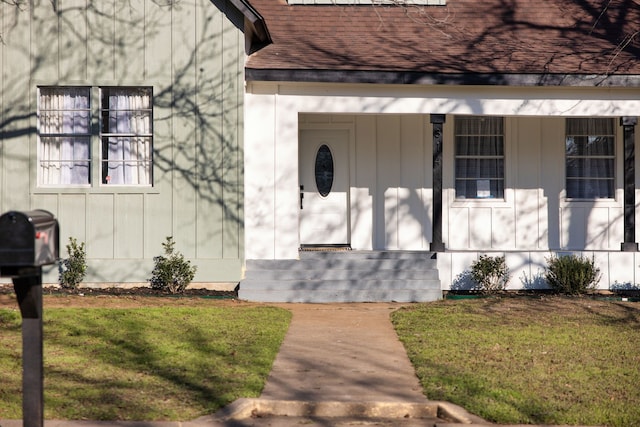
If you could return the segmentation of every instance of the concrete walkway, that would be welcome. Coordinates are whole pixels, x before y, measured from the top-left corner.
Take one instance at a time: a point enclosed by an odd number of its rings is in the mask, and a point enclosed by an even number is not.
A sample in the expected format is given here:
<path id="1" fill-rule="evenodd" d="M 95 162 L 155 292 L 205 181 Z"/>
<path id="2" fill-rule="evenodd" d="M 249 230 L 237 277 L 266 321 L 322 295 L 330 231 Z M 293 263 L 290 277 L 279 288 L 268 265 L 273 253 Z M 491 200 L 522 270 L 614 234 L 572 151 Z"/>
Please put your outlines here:
<path id="1" fill-rule="evenodd" d="M 427 400 L 421 391 L 421 387 L 402 345 L 397 338 L 389 317 L 394 306 L 386 304 L 300 305 L 287 306 L 293 313 L 292 323 L 276 359 L 261 398 L 273 400 L 334 401 L 347 402 L 398 402 L 426 404 Z"/>

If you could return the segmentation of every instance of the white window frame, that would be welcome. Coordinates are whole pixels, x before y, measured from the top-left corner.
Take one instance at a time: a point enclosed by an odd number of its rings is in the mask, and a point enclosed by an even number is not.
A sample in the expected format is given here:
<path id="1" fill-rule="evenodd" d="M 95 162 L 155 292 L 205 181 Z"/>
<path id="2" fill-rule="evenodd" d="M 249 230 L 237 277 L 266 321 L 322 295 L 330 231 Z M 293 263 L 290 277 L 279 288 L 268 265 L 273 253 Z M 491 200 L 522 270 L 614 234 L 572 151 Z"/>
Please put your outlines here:
<path id="1" fill-rule="evenodd" d="M 151 87 L 144 87 L 100 87 L 100 149 L 101 155 L 100 166 L 101 186 L 151 186 L 153 182 L 153 91 Z M 144 92 L 148 98 L 146 106 L 132 105 L 128 102 L 124 105 L 111 106 L 106 96 L 112 92 L 130 92 L 131 96 L 136 92 Z M 114 117 L 119 121 L 124 114 L 124 130 L 121 124 L 115 124 L 115 129 L 110 125 Z M 112 157 L 115 146 L 117 157 Z M 119 178 L 114 175 L 114 171 L 118 171 Z"/>
<path id="2" fill-rule="evenodd" d="M 37 87 L 37 126 L 38 132 L 37 145 L 36 184 L 35 191 L 82 191 L 87 188 L 97 189 L 101 187 L 109 188 L 117 186 L 124 189 L 129 188 L 134 189 L 148 187 L 153 188 L 153 146 L 154 142 L 153 127 L 153 88 L 149 86 L 96 87 L 88 86 L 44 86 Z M 109 112 L 103 109 L 103 92 L 105 90 L 142 90 L 148 93 L 148 108 L 144 108 L 146 126 L 142 131 L 118 132 L 110 132 L 109 126 L 104 127 L 103 117 L 108 117 Z M 144 156 L 136 158 L 109 159 L 104 155 L 103 144 L 104 138 L 132 138 L 145 139 L 147 142 Z M 113 183 L 106 179 L 107 174 L 102 170 L 110 164 L 119 163 L 135 169 L 135 165 L 143 164 L 147 178 L 141 182 L 137 181 Z M 67 107 L 64 103 L 69 103 L 69 99 L 63 99 L 66 93 L 71 94 L 78 91 L 84 92 L 88 104 L 82 108 Z M 74 182 L 73 165 L 84 165 L 87 169 L 84 182 Z M 82 147 L 86 157 L 78 158 L 72 151 L 77 138 L 86 138 L 86 147 Z M 75 131 L 79 117 L 83 118 L 82 132 Z M 52 139 L 60 139 L 59 144 L 51 143 Z M 62 98 L 58 100 L 51 100 L 54 95 Z M 50 99 L 45 101 L 45 95 L 49 95 Z"/>
<path id="3" fill-rule="evenodd" d="M 37 127 L 38 131 L 37 168 L 37 182 L 39 187 L 89 187 L 91 183 L 92 160 L 91 139 L 92 114 L 91 93 L 91 88 L 84 86 L 40 86 L 37 92 Z M 65 96 L 75 93 L 85 92 L 87 100 L 87 105 L 81 108 L 66 104 L 77 98 Z M 74 182 L 75 168 L 84 164 L 87 169 L 85 182 Z M 86 151 L 86 157 L 77 158 L 73 152 L 83 145 L 87 146 L 79 152 Z M 55 101 L 56 107 L 51 103 L 45 105 L 44 97 L 51 96 L 50 103 L 54 96 L 63 98 Z M 83 128 L 78 119 L 84 120 L 85 131 L 78 131 L 76 127 Z M 85 144 L 78 144 L 82 139 L 86 139 Z M 60 141 L 56 144 L 50 143 L 54 140 Z"/>
<path id="4" fill-rule="evenodd" d="M 501 116 L 455 116 L 453 128 L 453 187 L 454 199 L 456 202 L 467 201 L 476 201 L 480 202 L 485 201 L 498 201 L 503 202 L 507 200 L 507 188 L 506 184 L 507 174 L 507 139 L 506 118 Z M 472 197 L 462 196 L 457 193 L 457 184 L 459 180 L 472 181 L 474 178 L 466 176 L 462 177 L 458 177 L 458 160 L 465 160 L 472 159 L 488 160 L 497 159 L 502 160 L 502 177 L 497 176 L 484 178 L 480 177 L 475 178 L 476 182 L 476 185 L 482 185 L 489 184 L 489 189 L 480 189 L 476 188 L 476 196 Z M 480 154 L 472 155 L 468 154 L 464 155 L 459 154 L 456 149 L 458 136 L 477 136 L 475 137 L 489 136 L 493 137 L 500 136 L 502 140 L 501 154 L 496 154 L 484 155 Z M 488 118 L 495 119 L 500 119 L 502 123 L 502 132 L 499 134 L 488 134 L 460 135 L 456 133 L 456 127 L 455 120 L 474 119 L 484 119 Z M 497 181 L 502 183 L 502 195 L 493 194 L 491 190 L 491 181 Z"/>
<path id="5" fill-rule="evenodd" d="M 616 182 L 618 157 L 617 154 L 617 129 L 614 118 L 602 117 L 581 117 L 577 118 L 565 118 L 564 144 L 565 162 L 565 190 L 566 200 L 573 201 L 587 201 L 598 200 L 611 201 L 616 199 Z M 567 150 L 569 137 L 581 137 L 594 138 L 605 137 L 611 139 L 611 147 L 612 154 L 590 154 L 570 155 Z M 569 164 L 570 160 L 611 160 L 612 164 L 610 170 L 612 174 L 604 177 L 597 177 L 586 175 L 569 175 Z M 612 134 L 568 134 L 569 130 L 567 124 L 569 120 L 606 120 L 611 122 Z M 611 192 L 605 197 L 592 196 L 585 193 L 569 195 L 569 180 L 600 181 L 609 181 Z"/>

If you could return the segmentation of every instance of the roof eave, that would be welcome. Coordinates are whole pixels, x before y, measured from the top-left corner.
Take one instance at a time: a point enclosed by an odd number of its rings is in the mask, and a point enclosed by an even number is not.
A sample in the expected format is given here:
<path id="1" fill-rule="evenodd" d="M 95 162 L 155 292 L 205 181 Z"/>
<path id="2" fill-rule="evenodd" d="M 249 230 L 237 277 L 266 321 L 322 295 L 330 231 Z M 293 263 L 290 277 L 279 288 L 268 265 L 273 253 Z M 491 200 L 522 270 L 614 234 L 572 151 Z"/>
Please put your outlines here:
<path id="1" fill-rule="evenodd" d="M 293 82 L 371 84 L 399 84 L 408 85 L 413 84 L 436 85 L 527 86 L 602 87 L 640 87 L 640 75 L 607 74 L 609 75 L 593 74 L 509 73 L 435 73 L 408 71 L 337 70 L 287 69 L 260 69 L 248 67 L 245 70 L 245 81 Z"/>
<path id="2" fill-rule="evenodd" d="M 228 0 L 244 17 L 244 31 L 246 42 L 246 50 L 247 54 L 253 53 L 272 43 L 272 40 L 265 21 L 263 17 L 245 0 Z"/>

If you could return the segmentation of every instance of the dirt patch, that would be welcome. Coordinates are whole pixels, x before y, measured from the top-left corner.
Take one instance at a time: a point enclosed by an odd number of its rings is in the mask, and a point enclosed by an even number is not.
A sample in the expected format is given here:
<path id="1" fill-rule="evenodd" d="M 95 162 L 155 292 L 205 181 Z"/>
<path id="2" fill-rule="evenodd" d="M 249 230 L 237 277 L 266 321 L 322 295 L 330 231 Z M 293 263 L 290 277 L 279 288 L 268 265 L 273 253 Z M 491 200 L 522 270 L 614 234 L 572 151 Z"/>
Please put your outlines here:
<path id="1" fill-rule="evenodd" d="M 467 311 L 500 319 L 506 324 L 516 324 L 520 322 L 527 324 L 532 318 L 541 319 L 551 319 L 560 316 L 568 322 L 586 317 L 595 316 L 603 321 L 620 322 L 640 325 L 640 298 L 610 294 L 596 293 L 570 296 L 546 293 L 516 293 L 506 293 L 499 295 L 479 296 L 473 304 L 465 304 L 470 300 L 445 300 L 444 304 L 455 304 L 460 303 Z"/>
<path id="2" fill-rule="evenodd" d="M 258 303 L 239 300 L 236 291 L 221 291 L 205 289 L 186 289 L 182 294 L 171 294 L 146 287 L 124 288 L 83 288 L 76 290 L 68 290 L 44 286 L 43 291 L 43 308 L 75 307 L 82 308 L 125 308 L 171 306 L 254 306 L 261 305 L 282 306 L 289 308 L 296 306 L 308 306 L 309 304 L 271 303 Z M 476 306 L 476 310 L 503 314 L 510 319 L 516 316 L 534 312 L 544 316 L 560 312 L 566 313 L 572 310 L 577 313 L 597 309 L 601 309 L 605 306 L 626 308 L 635 315 L 640 315 L 640 298 L 636 294 L 625 301 L 618 295 L 561 296 L 547 293 L 528 293 L 512 292 L 498 295 L 480 296 L 484 304 Z M 0 308 L 18 308 L 16 297 L 12 284 L 0 284 Z M 334 304 L 311 304 L 318 310 L 335 307 L 342 308 L 357 305 L 366 310 L 370 303 L 336 303 Z M 389 303 L 389 309 L 397 309 L 403 306 L 410 306 L 414 303 Z M 456 303 L 447 299 L 442 303 Z"/>

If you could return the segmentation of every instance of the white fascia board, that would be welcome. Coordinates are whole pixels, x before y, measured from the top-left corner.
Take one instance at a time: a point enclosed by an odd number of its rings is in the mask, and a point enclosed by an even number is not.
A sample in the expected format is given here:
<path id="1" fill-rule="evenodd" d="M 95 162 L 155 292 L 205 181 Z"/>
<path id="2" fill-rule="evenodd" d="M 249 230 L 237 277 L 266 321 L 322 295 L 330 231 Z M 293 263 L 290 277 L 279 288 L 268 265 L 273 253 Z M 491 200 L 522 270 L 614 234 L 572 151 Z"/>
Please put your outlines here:
<path id="1" fill-rule="evenodd" d="M 296 113 L 313 112 L 320 113 L 431 114 L 429 113 L 519 116 L 600 116 L 604 117 L 637 116 L 640 109 L 640 88 L 594 88 L 572 87 L 568 88 L 548 87 L 499 87 L 461 86 L 414 86 L 348 85 L 283 83 L 279 84 L 252 82 L 247 87 L 248 93 L 276 93 L 281 101 L 289 100 Z"/>

